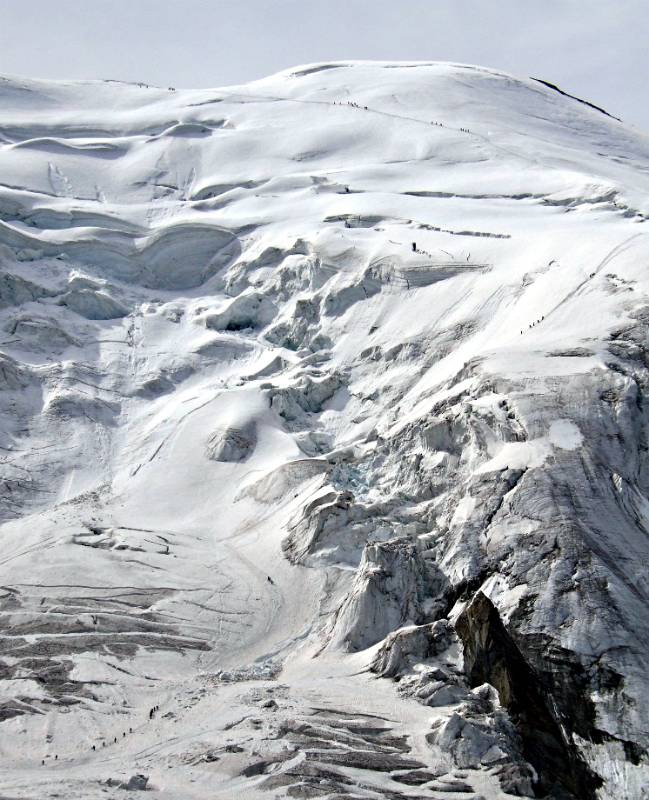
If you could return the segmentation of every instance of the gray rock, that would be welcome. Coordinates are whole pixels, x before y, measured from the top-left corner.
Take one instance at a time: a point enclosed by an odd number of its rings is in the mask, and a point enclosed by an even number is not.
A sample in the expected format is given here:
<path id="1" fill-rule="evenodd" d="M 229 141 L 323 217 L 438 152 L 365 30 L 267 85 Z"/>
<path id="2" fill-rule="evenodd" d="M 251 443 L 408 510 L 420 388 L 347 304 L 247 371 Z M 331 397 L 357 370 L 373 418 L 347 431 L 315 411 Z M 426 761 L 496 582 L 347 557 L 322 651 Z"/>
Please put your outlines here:
<path id="1" fill-rule="evenodd" d="M 129 780 L 120 784 L 120 788 L 132 791 L 143 791 L 147 790 L 149 778 L 145 775 L 141 774 L 135 774 L 129 778 Z"/>

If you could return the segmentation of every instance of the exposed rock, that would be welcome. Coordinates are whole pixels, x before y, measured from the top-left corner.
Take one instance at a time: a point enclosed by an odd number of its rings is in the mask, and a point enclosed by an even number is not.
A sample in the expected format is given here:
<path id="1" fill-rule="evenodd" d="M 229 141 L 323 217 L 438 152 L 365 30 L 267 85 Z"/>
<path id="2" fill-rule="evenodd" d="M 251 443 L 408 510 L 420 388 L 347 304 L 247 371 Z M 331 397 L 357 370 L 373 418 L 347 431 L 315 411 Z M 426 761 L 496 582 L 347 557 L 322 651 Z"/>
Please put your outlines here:
<path id="1" fill-rule="evenodd" d="M 132 791 L 143 791 L 147 790 L 149 778 L 145 775 L 141 774 L 137 774 L 130 777 L 128 781 L 120 784 L 120 788 Z"/>
<path id="2" fill-rule="evenodd" d="M 535 767 L 539 775 L 539 789 L 559 795 L 566 794 L 587 799 L 603 784 L 601 780 L 587 765 L 571 739 L 571 731 L 593 732 L 594 719 L 587 721 L 587 715 L 592 714 L 588 697 L 583 694 L 582 668 L 576 662 L 572 667 L 572 674 L 565 674 L 563 686 L 570 694 L 563 698 L 557 691 L 555 681 L 537 673 L 526 660 L 507 630 L 490 600 L 479 592 L 458 619 L 456 629 L 464 644 L 466 671 L 472 683 L 477 684 L 487 681 L 497 689 L 501 704 L 511 713 L 521 735 L 524 755 Z M 465 724 L 458 718 L 443 736 L 446 740 L 459 737 Z M 486 743 L 483 732 L 470 728 L 467 733 L 474 747 Z"/>
<path id="3" fill-rule="evenodd" d="M 439 773 L 431 772 L 425 769 L 421 769 L 400 773 L 395 773 L 391 775 L 392 779 L 397 782 L 410 786 L 420 786 L 433 780 L 443 773 Z"/>

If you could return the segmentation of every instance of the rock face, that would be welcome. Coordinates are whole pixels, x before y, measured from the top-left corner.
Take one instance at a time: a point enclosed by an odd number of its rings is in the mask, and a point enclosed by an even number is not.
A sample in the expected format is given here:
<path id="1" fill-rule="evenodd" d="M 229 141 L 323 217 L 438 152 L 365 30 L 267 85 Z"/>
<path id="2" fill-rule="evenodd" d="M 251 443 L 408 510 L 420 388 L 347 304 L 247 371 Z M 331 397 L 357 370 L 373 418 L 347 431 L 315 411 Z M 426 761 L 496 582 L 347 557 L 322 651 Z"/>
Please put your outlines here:
<path id="1" fill-rule="evenodd" d="M 297 68 L 242 87 L 181 92 L 113 82 L 55 84 L 0 78 L 0 686 L 1 795 L 24 800 L 37 794 L 97 800 L 107 787 L 142 790 L 142 772 L 167 795 L 224 800 L 234 797 L 474 798 L 543 797 L 554 800 L 646 800 L 649 783 L 649 220 L 649 148 L 645 137 L 602 112 L 541 83 L 467 65 L 348 62 Z"/>
<path id="2" fill-rule="evenodd" d="M 470 683 L 477 685 L 487 683 L 495 688 L 504 707 L 508 709 L 522 737 L 524 754 L 536 768 L 540 777 L 538 789 L 552 796 L 593 797 L 603 781 L 589 769 L 572 740 L 574 733 L 585 739 L 602 739 L 602 733 L 596 730 L 595 710 L 591 702 L 584 668 L 569 652 L 538 641 L 527 643 L 523 654 L 508 633 L 496 609 L 486 596 L 478 592 L 458 620 L 456 629 L 464 645 L 465 669 Z"/>
<path id="3" fill-rule="evenodd" d="M 120 785 L 121 788 L 131 791 L 143 791 L 147 789 L 148 780 L 149 780 L 147 776 L 140 774 L 132 775 L 127 782 Z"/>

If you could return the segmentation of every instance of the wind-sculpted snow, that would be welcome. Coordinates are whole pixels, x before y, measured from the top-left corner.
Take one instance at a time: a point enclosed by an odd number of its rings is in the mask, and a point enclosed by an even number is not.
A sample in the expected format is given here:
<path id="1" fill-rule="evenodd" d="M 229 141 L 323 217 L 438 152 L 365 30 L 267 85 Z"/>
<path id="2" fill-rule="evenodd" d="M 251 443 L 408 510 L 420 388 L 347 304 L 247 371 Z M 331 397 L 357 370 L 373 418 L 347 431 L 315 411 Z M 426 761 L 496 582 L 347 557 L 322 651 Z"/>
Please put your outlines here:
<path id="1" fill-rule="evenodd" d="M 484 798 L 528 797 L 633 800 L 649 796 L 649 459 L 648 137 L 544 83 L 466 65 L 351 62 L 307 65 L 241 87 L 182 92 L 136 84 L 0 80 L 0 564 L 1 794 L 14 798 L 97 798 L 144 790 L 164 798 Z"/>

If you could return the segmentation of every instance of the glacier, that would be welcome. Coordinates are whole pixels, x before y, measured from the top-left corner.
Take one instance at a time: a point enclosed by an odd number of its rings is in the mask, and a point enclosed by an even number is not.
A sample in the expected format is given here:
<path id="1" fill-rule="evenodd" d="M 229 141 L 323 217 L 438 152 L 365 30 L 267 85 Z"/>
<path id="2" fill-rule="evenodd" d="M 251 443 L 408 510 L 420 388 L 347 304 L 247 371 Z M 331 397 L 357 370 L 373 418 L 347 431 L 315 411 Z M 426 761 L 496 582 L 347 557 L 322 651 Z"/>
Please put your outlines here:
<path id="1" fill-rule="evenodd" d="M 0 77 L 0 518 L 1 524 L 0 793 L 8 798 L 117 798 L 145 790 L 170 800 L 214 798 L 554 798 L 649 799 L 649 279 L 649 136 L 544 82 L 462 64 L 354 62 L 308 64 L 245 85 L 194 91 L 115 82 L 59 82 Z"/>

